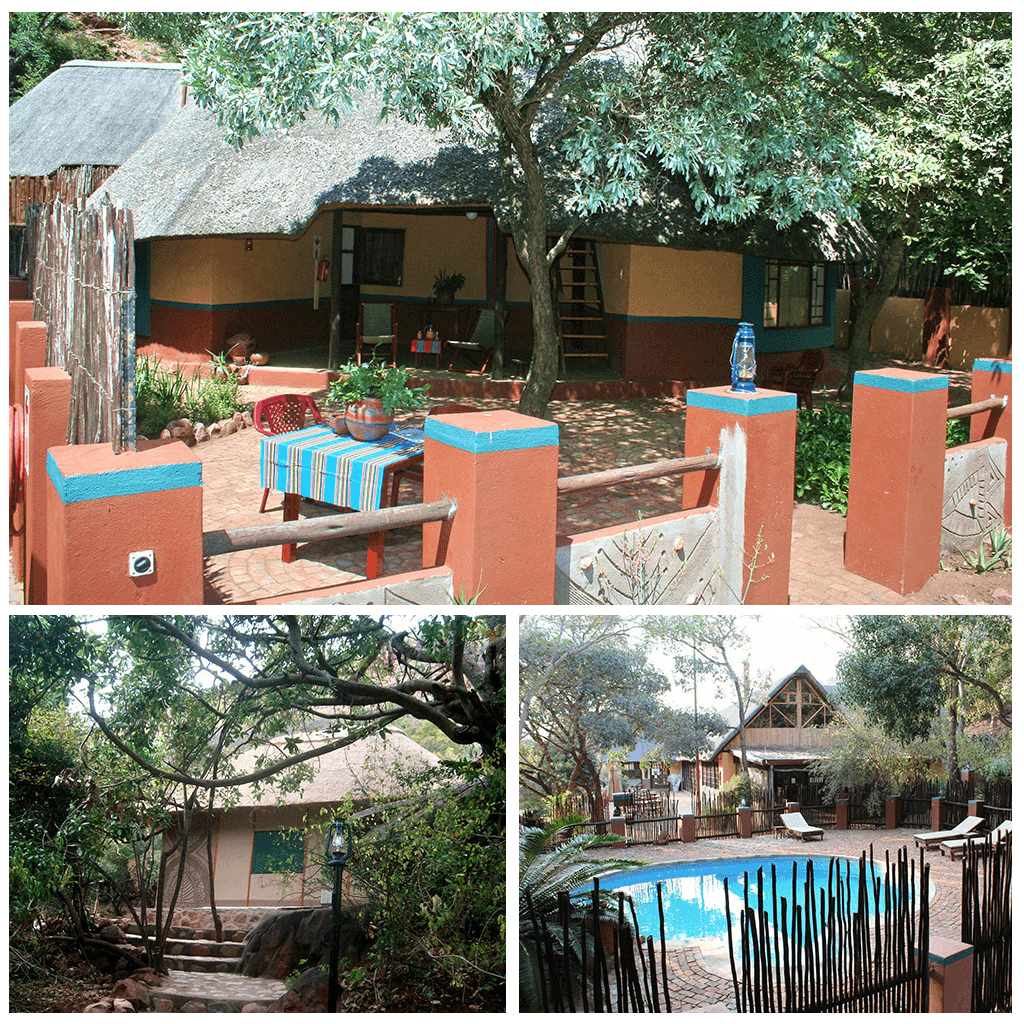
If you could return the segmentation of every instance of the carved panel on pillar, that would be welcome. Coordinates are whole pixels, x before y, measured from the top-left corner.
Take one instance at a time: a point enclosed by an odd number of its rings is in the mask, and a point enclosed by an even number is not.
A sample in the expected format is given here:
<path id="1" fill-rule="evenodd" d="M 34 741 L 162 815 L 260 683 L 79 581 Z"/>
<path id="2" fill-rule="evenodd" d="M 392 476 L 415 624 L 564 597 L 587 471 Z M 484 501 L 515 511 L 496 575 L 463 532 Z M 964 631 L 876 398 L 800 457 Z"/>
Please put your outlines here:
<path id="1" fill-rule="evenodd" d="M 997 441 L 962 446 L 946 452 L 943 498 L 941 550 L 945 554 L 977 549 L 995 527 L 1002 525 L 1005 496 L 1007 448 L 1005 442 Z"/>

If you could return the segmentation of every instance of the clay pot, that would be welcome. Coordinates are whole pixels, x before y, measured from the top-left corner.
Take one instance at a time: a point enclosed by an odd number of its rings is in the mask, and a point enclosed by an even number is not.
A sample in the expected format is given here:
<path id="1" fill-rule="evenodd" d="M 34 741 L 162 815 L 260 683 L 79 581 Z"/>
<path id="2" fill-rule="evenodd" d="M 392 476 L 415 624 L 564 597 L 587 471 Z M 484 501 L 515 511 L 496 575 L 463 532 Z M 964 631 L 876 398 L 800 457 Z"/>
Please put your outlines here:
<path id="1" fill-rule="evenodd" d="M 252 353 L 249 357 L 249 361 L 254 365 L 259 366 L 266 365 L 268 361 L 268 356 L 264 353 Z"/>
<path id="2" fill-rule="evenodd" d="M 331 428 L 336 434 L 343 436 L 348 435 L 348 430 L 344 414 L 329 414 L 328 421 Z"/>
<path id="3" fill-rule="evenodd" d="M 371 442 L 379 440 L 389 432 L 393 424 L 393 415 L 385 412 L 379 399 L 369 398 L 346 406 L 345 421 L 350 435 L 357 440 Z"/>
<path id="4" fill-rule="evenodd" d="M 237 366 L 241 366 L 246 363 L 247 359 L 245 355 L 240 355 L 236 354 L 232 356 L 233 363 Z"/>

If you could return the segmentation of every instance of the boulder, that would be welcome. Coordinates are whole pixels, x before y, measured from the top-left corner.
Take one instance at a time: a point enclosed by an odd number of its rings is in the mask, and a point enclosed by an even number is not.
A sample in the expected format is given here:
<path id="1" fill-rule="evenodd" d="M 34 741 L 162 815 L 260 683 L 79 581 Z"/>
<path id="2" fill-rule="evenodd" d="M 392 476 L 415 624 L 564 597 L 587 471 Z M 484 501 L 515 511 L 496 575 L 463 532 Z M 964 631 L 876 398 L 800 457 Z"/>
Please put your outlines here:
<path id="1" fill-rule="evenodd" d="M 331 934 L 331 908 L 316 908 L 312 909 L 287 911 L 267 916 L 247 937 L 240 964 L 240 973 L 247 976 L 285 979 L 301 964 L 316 967 L 326 967 L 329 962 Z M 365 931 L 357 917 L 352 913 L 344 912 L 340 924 L 340 956 L 351 961 L 358 959 L 366 948 L 367 940 Z"/>
<path id="2" fill-rule="evenodd" d="M 270 1005 L 268 1012 L 316 1013 L 327 1011 L 328 977 L 326 972 L 318 968 L 312 968 L 305 971 L 294 980 L 288 992 Z"/>
<path id="3" fill-rule="evenodd" d="M 204 442 L 210 439 L 210 434 L 205 425 L 201 423 L 197 423 L 192 429 L 192 433 L 196 443 Z"/>
<path id="4" fill-rule="evenodd" d="M 174 1004 L 173 1000 L 163 997 L 158 997 L 153 1000 L 151 1007 L 152 1013 L 167 1013 L 174 1012 Z"/>
<path id="5" fill-rule="evenodd" d="M 180 1006 L 180 1013 L 204 1013 L 208 1012 L 208 1007 L 206 1003 L 200 1000 L 193 999 L 187 1001 Z"/>
<path id="6" fill-rule="evenodd" d="M 100 928 L 99 933 L 100 938 L 107 942 L 114 944 L 122 943 L 126 941 L 126 936 L 124 931 L 116 924 L 110 923 Z"/>
<path id="7" fill-rule="evenodd" d="M 245 1004 L 242 1008 L 241 1012 L 246 1013 L 267 1013 L 269 1009 L 261 1004 L 253 1002 Z"/>
<path id="8" fill-rule="evenodd" d="M 147 985 L 136 979 L 129 977 L 116 982 L 111 994 L 116 1003 L 118 999 L 130 1001 L 134 1011 L 148 1007 L 151 1001 L 151 994 Z"/>
<path id="9" fill-rule="evenodd" d="M 129 1000 L 125 999 L 115 998 L 113 1001 L 113 1013 L 132 1013 L 136 1012 L 135 1008 Z"/>
<path id="10" fill-rule="evenodd" d="M 113 1012 L 113 1001 L 110 999 L 105 999 L 88 1005 L 82 1012 L 87 1013 L 108 1013 Z"/>

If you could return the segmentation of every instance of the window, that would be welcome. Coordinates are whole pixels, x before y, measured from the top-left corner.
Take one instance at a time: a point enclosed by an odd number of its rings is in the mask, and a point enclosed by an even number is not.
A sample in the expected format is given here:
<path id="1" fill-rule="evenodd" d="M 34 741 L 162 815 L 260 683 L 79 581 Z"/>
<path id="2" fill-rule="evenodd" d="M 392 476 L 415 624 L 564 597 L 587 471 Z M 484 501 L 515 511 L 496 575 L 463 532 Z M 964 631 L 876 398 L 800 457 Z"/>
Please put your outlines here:
<path id="1" fill-rule="evenodd" d="M 390 286 L 400 286 L 402 282 L 404 247 L 404 229 L 386 229 L 366 228 L 361 231 L 360 264 L 360 280 L 362 284 L 372 284 Z"/>
<path id="2" fill-rule="evenodd" d="M 254 833 L 251 874 L 301 873 L 304 866 L 304 836 L 300 829 L 278 831 L 258 831 Z"/>
<path id="3" fill-rule="evenodd" d="M 787 263 L 776 260 L 767 260 L 764 317 L 764 328 L 784 328 L 818 326 L 824 325 L 826 268 L 824 264 L 798 263 Z"/>

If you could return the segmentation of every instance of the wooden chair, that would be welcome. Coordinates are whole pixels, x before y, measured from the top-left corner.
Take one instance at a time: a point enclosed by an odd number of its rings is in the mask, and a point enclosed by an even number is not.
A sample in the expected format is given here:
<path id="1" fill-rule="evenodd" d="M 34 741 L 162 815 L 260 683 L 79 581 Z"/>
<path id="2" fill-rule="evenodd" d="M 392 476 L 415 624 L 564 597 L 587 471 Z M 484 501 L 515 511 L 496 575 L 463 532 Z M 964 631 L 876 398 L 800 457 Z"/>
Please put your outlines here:
<path id="1" fill-rule="evenodd" d="M 391 507 L 397 506 L 400 485 L 403 479 L 409 479 L 422 483 L 423 479 L 422 467 L 412 467 L 395 471 L 392 475 Z M 452 402 L 435 404 L 429 408 L 427 416 L 442 415 L 479 411 L 478 407 L 466 404 Z"/>
<path id="2" fill-rule="evenodd" d="M 395 303 L 365 303 L 361 302 L 356 330 L 356 365 L 361 365 L 364 348 L 369 348 L 371 359 L 375 357 L 377 348 L 389 346 L 391 351 L 391 366 L 397 365 L 397 312 Z"/>
<path id="3" fill-rule="evenodd" d="M 813 409 L 812 388 L 824 365 L 824 355 L 821 349 L 804 350 L 796 364 L 774 366 L 769 368 L 767 376 L 767 388 L 796 393 L 798 400 L 798 406 L 803 402 L 804 408 Z"/>
<path id="4" fill-rule="evenodd" d="M 465 334 L 458 339 L 445 340 L 444 348 L 452 350 L 452 358 L 448 369 L 453 371 L 456 358 L 460 352 L 479 363 L 478 368 L 470 372 L 483 374 L 489 364 L 496 341 L 496 317 L 494 308 L 476 309 L 467 324 Z"/>
<path id="5" fill-rule="evenodd" d="M 257 402 L 253 411 L 253 424 L 256 430 L 265 435 L 273 436 L 304 428 L 307 411 L 311 415 L 314 423 L 324 423 L 324 419 L 312 398 L 307 395 L 283 394 L 263 399 Z M 269 493 L 269 488 L 265 488 L 259 511 L 264 513 Z"/>

